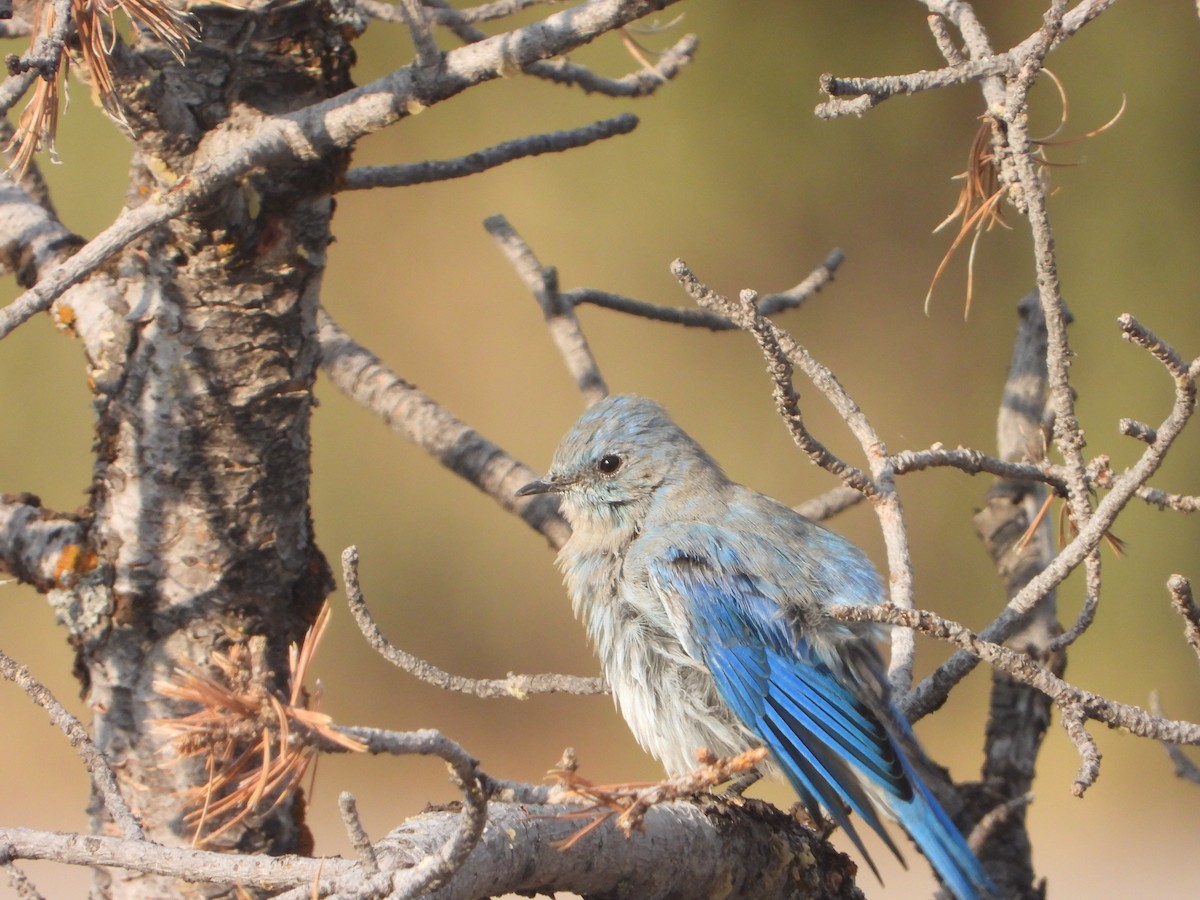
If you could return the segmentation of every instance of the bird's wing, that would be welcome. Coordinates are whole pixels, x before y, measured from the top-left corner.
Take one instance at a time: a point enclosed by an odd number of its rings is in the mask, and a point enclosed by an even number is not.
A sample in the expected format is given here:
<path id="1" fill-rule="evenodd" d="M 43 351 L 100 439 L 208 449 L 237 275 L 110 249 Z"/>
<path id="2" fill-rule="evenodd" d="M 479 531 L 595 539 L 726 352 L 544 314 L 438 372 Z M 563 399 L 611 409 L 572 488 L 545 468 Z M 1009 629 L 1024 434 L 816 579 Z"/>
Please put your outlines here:
<path id="1" fill-rule="evenodd" d="M 761 738 L 810 810 L 819 803 L 871 861 L 844 808 L 848 806 L 873 828 L 897 857 L 901 855 L 888 836 L 863 785 L 864 779 L 902 803 L 912 796 L 913 787 L 890 735 L 874 713 L 812 650 L 807 640 L 785 618 L 773 584 L 748 572 L 718 530 L 695 525 L 687 530 L 686 540 L 660 547 L 647 562 L 647 574 L 661 596 L 685 649 L 711 671 L 721 697 L 744 724 Z"/>

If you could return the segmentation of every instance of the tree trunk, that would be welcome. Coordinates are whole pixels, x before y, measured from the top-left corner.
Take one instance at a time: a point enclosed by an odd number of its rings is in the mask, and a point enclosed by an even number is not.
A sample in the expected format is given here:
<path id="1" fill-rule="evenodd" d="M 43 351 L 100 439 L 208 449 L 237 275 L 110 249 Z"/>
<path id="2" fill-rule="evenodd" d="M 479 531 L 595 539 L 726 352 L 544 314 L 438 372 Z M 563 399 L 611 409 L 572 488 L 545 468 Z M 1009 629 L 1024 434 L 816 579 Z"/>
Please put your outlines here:
<path id="1" fill-rule="evenodd" d="M 156 721 L 188 714 L 195 706 L 161 695 L 161 682 L 189 671 L 228 682 L 214 658 L 233 660 L 241 688 L 284 694 L 288 683 L 288 646 L 301 639 L 333 584 L 328 565 L 314 542 L 309 506 L 310 416 L 317 363 L 316 314 L 334 203 L 330 191 L 347 164 L 347 153 L 314 150 L 302 166 L 257 173 L 128 248 L 108 270 L 109 303 L 102 320 L 79 323 L 89 357 L 97 420 L 97 458 L 91 494 L 88 537 L 76 584 L 55 599 L 78 647 L 78 669 L 94 719 L 94 734 L 150 838 L 170 845 L 192 840 L 188 791 L 208 782 L 205 747 L 185 757 Z M 182 67 L 162 44 L 146 34 L 114 55 L 114 73 L 135 144 L 129 206 L 169 190 L 210 155 L 234 144 L 259 116 L 298 109 L 350 88 L 351 30 L 320 0 L 263 12 L 211 6 L 196 10 L 203 36 Z M 307 849 L 302 801 L 291 795 L 268 813 L 248 819 L 208 846 L 250 852 L 283 853 Z M 105 897 L 180 896 L 182 884 L 166 877 L 97 871 L 97 889 Z M 226 895 L 228 888 L 190 886 L 189 895 Z M 60 321 L 75 319 L 68 294 L 56 310 Z M 100 805 L 93 803 L 94 830 L 109 830 Z"/>

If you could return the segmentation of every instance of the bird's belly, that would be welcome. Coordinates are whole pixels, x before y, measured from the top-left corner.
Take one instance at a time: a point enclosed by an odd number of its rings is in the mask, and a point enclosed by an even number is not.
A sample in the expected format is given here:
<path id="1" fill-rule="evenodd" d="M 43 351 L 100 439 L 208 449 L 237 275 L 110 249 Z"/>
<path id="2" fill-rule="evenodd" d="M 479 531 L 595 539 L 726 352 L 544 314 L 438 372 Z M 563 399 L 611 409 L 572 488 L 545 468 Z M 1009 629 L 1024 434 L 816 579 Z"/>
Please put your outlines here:
<path id="1" fill-rule="evenodd" d="M 647 628 L 645 622 L 634 621 L 606 634 L 593 634 L 617 706 L 641 746 L 659 760 L 671 776 L 689 772 L 698 767 L 697 751 L 702 748 L 717 756 L 731 756 L 761 744 L 736 718 L 720 698 L 710 672 L 688 656 L 674 636 Z"/>

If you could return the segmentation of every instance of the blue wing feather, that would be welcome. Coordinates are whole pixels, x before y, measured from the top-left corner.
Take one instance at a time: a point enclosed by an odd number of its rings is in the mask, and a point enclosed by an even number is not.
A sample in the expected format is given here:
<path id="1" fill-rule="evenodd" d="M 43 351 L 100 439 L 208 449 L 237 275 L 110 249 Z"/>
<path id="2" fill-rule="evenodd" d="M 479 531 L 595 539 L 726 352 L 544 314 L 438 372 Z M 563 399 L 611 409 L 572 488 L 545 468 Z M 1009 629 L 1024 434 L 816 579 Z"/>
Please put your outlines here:
<path id="1" fill-rule="evenodd" d="M 738 569 L 726 546 L 714 545 L 700 555 L 673 547 L 649 564 L 651 578 L 680 597 L 688 625 L 681 637 L 686 650 L 710 669 L 721 697 L 744 724 L 761 738 L 810 811 L 823 807 L 878 873 L 847 813 L 847 807 L 862 818 L 902 862 L 902 856 L 889 837 L 863 784 L 868 782 L 921 849 L 944 880 L 961 900 L 974 900 L 995 890 L 959 832 L 925 787 L 885 722 L 830 669 L 783 617 L 779 606 L 751 577 Z M 897 718 L 892 727 L 901 732 L 907 727 Z"/>

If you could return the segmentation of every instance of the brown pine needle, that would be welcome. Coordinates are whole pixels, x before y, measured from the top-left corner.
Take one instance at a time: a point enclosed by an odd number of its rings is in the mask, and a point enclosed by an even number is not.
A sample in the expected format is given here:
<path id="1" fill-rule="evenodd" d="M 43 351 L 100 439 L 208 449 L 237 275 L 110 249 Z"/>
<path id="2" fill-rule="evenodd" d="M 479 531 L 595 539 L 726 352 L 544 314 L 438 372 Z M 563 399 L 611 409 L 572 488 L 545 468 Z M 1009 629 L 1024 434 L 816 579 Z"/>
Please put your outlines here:
<path id="1" fill-rule="evenodd" d="M 193 15 L 159 0 L 71 0 L 70 16 L 78 36 L 80 54 L 102 106 L 117 122 L 128 127 L 117 95 L 109 61 L 115 47 L 117 31 L 113 22 L 114 13 L 119 10 L 137 26 L 147 29 L 162 41 L 181 64 L 189 46 L 199 39 L 199 31 Z M 60 86 L 68 74 L 68 57 L 60 43 L 55 49 L 57 56 L 52 66 L 44 69 L 31 98 L 20 116 L 14 135 L 4 150 L 11 156 L 10 173 L 18 176 L 23 173 L 38 150 L 46 149 L 53 156 L 59 109 Z M 30 41 L 31 52 L 47 43 L 56 25 L 52 0 L 38 0 Z"/>
<path id="2" fill-rule="evenodd" d="M 1055 494 L 1048 494 L 1035 517 L 1012 549 L 1018 553 L 1024 550 L 1044 520 L 1051 506 L 1056 498 Z M 1065 502 L 1059 509 L 1059 533 L 1058 537 L 1060 545 L 1064 545 L 1078 534 L 1078 530 L 1070 516 Z M 1127 543 L 1111 532 L 1106 530 L 1103 537 L 1118 558 L 1124 557 L 1127 553 Z"/>
<path id="3" fill-rule="evenodd" d="M 999 176 L 992 147 L 992 128 L 988 122 L 983 122 L 971 142 L 966 170 L 954 178 L 964 182 L 954 209 L 933 231 L 937 233 L 956 220 L 962 220 L 958 232 L 936 269 L 924 302 L 925 314 L 929 314 L 933 294 L 950 262 L 970 232 L 974 233 L 969 250 L 964 318 L 968 318 L 971 310 L 974 290 L 974 268 L 980 238 L 983 232 L 997 225 L 1007 227 L 1000 204 L 1008 190 L 999 183 Z M 1126 101 L 1123 96 L 1119 110 L 1108 122 L 1077 137 L 1061 139 L 1057 138 L 1068 121 L 1069 106 L 1067 93 L 1062 83 L 1054 73 L 1046 68 L 1045 73 L 1057 89 L 1061 101 L 1060 122 L 1046 138 L 1032 141 L 1038 148 L 1035 161 L 1043 168 L 1070 167 L 1079 163 L 1060 163 L 1047 160 L 1041 152 L 1044 148 L 1070 145 L 1097 136 L 1115 125 L 1125 111 Z"/>
<path id="4" fill-rule="evenodd" d="M 327 604 L 301 644 L 289 648 L 290 678 L 285 697 L 272 693 L 254 680 L 255 664 L 266 646 L 262 637 L 236 644 L 225 654 L 213 654 L 211 672 L 180 671 L 170 680 L 156 683 L 155 689 L 163 696 L 197 705 L 196 711 L 154 724 L 171 735 L 180 758 L 204 756 L 208 777 L 205 784 L 191 789 L 185 822 L 194 829 L 193 846 L 203 846 L 252 817 L 265 815 L 293 796 L 318 754 L 317 744 L 331 743 L 350 752 L 364 752 L 365 745 L 335 730 L 332 718 L 314 708 L 320 698 L 310 698 L 303 686 L 331 613 Z"/>

